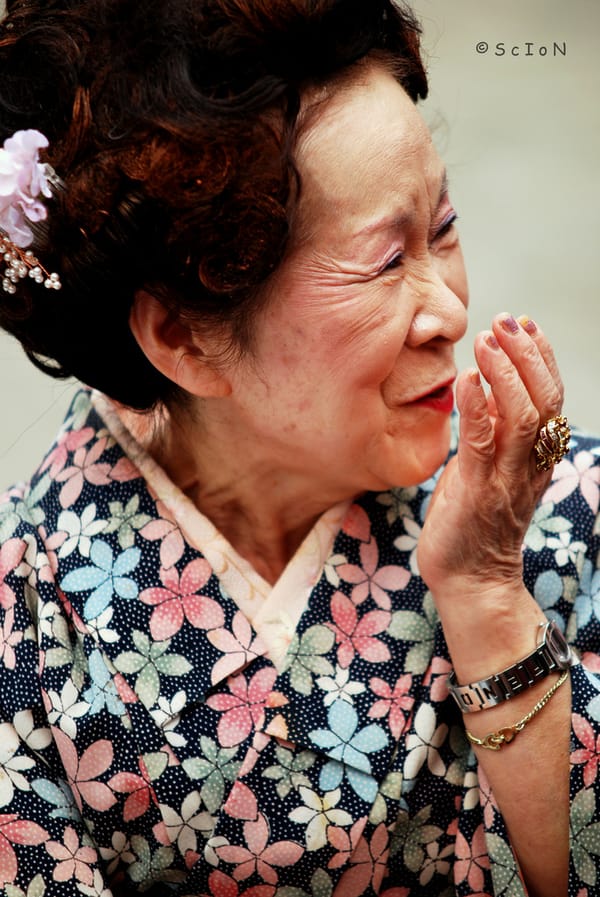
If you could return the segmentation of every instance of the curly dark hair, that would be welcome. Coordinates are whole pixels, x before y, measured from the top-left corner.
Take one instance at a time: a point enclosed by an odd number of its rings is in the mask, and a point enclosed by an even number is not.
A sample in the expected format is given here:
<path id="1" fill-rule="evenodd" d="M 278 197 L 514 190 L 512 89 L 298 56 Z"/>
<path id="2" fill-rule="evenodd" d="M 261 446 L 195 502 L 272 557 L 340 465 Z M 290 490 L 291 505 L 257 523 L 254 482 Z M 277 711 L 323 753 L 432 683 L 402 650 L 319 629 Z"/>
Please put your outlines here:
<path id="1" fill-rule="evenodd" d="M 173 313 L 201 326 L 226 327 L 232 345 L 248 349 L 262 285 L 282 259 L 288 237 L 290 208 L 300 186 L 293 162 L 293 147 L 302 93 L 308 88 L 327 84 L 372 53 L 384 55 L 401 85 L 415 102 L 427 94 L 427 81 L 419 51 L 419 27 L 411 11 L 394 0 L 145 0 L 12 0 L 0 29 L 0 141 L 20 129 L 37 128 L 51 142 L 46 156 L 65 184 L 52 201 L 47 227 L 33 246 L 49 269 L 59 271 L 64 288 L 56 293 L 24 280 L 15 294 L 0 297 L 0 325 L 19 339 L 36 366 L 56 377 L 74 376 L 132 408 L 143 410 L 175 398 L 178 389 L 149 363 L 132 336 L 128 320 L 135 293 L 143 288 L 158 298 Z"/>

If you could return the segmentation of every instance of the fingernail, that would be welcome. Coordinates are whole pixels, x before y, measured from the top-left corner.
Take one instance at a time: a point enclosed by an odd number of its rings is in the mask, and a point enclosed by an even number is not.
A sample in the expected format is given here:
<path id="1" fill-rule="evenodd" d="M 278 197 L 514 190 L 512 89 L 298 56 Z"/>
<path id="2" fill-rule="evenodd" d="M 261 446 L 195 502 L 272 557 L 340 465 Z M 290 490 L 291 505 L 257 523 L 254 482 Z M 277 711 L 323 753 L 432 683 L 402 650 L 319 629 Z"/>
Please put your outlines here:
<path id="1" fill-rule="evenodd" d="M 490 348 L 495 349 L 499 349 L 499 344 L 495 336 L 491 333 L 485 337 L 485 341 Z"/>
<path id="2" fill-rule="evenodd" d="M 513 316 L 508 316 L 502 319 L 501 324 L 505 331 L 511 334 L 516 334 L 519 330 L 519 326 L 517 322 Z"/>
<path id="3" fill-rule="evenodd" d="M 537 326 L 533 320 L 526 316 L 522 316 L 518 318 L 518 321 L 525 331 L 530 335 L 534 335 L 537 331 Z"/>
<path id="4" fill-rule="evenodd" d="M 481 387 L 481 379 L 480 374 L 478 369 L 472 369 L 469 373 L 469 379 L 472 384 L 476 387 Z"/>

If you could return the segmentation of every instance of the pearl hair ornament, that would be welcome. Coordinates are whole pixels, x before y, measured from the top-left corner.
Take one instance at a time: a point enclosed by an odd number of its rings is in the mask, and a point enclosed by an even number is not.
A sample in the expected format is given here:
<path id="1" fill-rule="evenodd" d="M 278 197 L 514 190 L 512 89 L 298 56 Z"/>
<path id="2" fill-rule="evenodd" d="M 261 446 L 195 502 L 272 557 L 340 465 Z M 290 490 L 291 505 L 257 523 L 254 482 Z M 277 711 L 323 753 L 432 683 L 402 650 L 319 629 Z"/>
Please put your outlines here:
<path id="1" fill-rule="evenodd" d="M 48 147 L 48 139 L 38 131 L 32 129 L 18 131 L 5 141 L 0 151 L 0 269 L 3 264 L 5 269 L 0 271 L 2 289 L 9 294 L 16 294 L 18 282 L 29 277 L 36 283 L 43 284 L 48 289 L 61 289 L 61 282 L 58 273 L 49 273 L 30 248 L 35 236 L 30 225 L 47 219 L 47 210 L 43 199 L 52 197 L 51 185 L 56 187 L 60 182 L 51 166 L 39 161 L 39 151 Z"/>

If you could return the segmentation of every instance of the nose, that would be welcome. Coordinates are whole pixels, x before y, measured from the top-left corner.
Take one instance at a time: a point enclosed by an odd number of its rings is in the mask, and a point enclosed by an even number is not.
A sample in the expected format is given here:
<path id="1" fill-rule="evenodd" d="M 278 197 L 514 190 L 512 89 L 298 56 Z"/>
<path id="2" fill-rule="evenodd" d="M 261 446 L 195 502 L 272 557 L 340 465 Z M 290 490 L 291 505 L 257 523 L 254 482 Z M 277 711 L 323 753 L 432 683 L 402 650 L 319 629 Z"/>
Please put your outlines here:
<path id="1" fill-rule="evenodd" d="M 468 287 L 461 255 L 451 266 L 448 262 L 440 263 L 438 259 L 430 258 L 427 264 L 415 273 L 412 287 L 414 291 L 413 299 L 415 311 L 406 341 L 408 345 L 415 347 L 434 340 L 455 343 L 463 337 L 467 328 Z"/>

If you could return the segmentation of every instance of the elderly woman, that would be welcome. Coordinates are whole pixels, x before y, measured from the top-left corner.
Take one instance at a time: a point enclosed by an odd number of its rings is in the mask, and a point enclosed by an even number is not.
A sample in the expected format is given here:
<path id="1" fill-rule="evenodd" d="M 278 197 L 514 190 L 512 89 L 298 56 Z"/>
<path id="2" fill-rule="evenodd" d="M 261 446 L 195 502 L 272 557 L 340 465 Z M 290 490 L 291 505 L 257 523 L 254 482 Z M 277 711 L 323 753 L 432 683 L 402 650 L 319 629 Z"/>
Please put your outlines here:
<path id="1" fill-rule="evenodd" d="M 477 368 L 457 375 L 452 349 L 466 327 L 467 285 L 446 174 L 414 103 L 428 91 L 412 13 L 388 0 L 168 0 L 13 0 L 0 34 L 0 218 L 4 263 L 0 319 L 41 369 L 85 382 L 59 435 L 29 484 L 9 490 L 1 509 L 0 878 L 8 895 L 186 895 L 220 897 L 417 897 L 421 895 L 590 895 L 599 893 L 600 813 L 595 797 L 600 700 L 596 572 L 599 444 L 576 434 L 569 460 L 560 379 L 551 348 L 535 322 L 503 313 L 475 341 Z M 460 419 L 458 448 L 449 462 L 455 390 Z M 563 634 L 585 654 L 580 664 Z"/>

